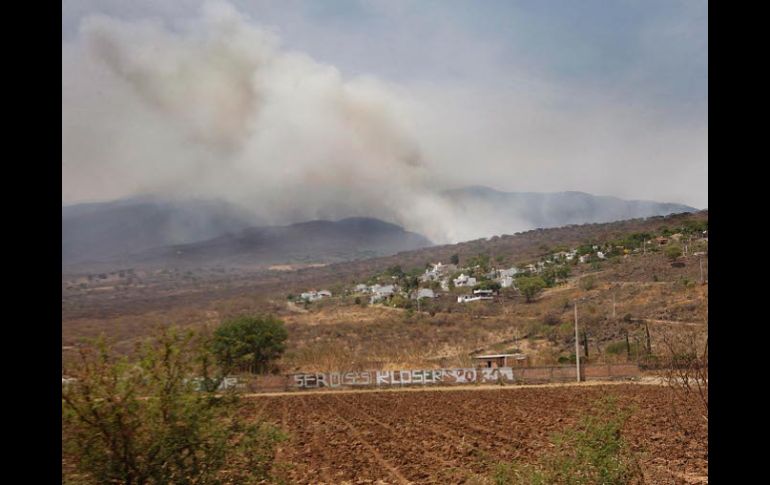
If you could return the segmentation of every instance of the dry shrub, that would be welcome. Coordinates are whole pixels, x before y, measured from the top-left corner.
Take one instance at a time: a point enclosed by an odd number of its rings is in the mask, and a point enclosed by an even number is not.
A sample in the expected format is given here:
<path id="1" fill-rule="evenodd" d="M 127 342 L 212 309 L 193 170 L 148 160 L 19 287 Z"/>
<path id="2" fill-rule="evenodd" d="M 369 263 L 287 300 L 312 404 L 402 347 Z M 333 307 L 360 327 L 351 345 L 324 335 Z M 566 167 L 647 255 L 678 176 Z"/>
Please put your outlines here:
<path id="1" fill-rule="evenodd" d="M 670 331 L 664 332 L 661 337 L 664 354 L 658 358 L 662 361 L 663 373 L 663 378 L 671 391 L 672 405 L 677 415 L 690 409 L 690 405 L 695 402 L 704 420 L 708 424 L 708 335 L 699 335 L 697 331 L 687 331 L 683 330 L 678 332 Z"/>

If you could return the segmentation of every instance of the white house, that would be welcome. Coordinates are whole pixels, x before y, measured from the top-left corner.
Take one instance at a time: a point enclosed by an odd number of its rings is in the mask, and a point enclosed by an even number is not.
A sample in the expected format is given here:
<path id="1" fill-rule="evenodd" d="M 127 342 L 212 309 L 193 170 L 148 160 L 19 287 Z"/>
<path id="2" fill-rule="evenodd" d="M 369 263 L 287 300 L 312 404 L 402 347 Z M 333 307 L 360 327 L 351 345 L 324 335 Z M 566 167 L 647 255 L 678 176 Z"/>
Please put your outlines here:
<path id="1" fill-rule="evenodd" d="M 508 269 L 499 270 L 499 276 L 502 278 L 515 276 L 519 271 L 516 267 L 512 267 Z"/>
<path id="2" fill-rule="evenodd" d="M 466 275 L 461 273 L 462 274 L 453 280 L 455 287 L 472 286 L 476 286 L 477 282 L 475 277 L 470 277 Z"/>
<path id="3" fill-rule="evenodd" d="M 360 293 L 364 293 L 368 292 L 369 289 L 367 285 L 363 284 L 359 284 L 355 286 L 355 292 Z"/>
<path id="4" fill-rule="evenodd" d="M 597 251 L 597 257 L 600 259 L 605 259 L 605 254 L 601 251 Z"/>
<path id="5" fill-rule="evenodd" d="M 492 296 L 494 293 L 494 291 L 490 289 L 477 289 L 473 291 L 474 296 L 475 295 L 486 296 Z"/>
<path id="6" fill-rule="evenodd" d="M 441 286 L 442 290 L 447 291 L 449 291 L 449 283 L 448 278 L 445 278 L 440 281 Z"/>
<path id="7" fill-rule="evenodd" d="M 586 254 L 579 257 L 579 262 L 581 263 L 585 263 L 589 261 L 590 259 L 590 254 Z"/>
<path id="8" fill-rule="evenodd" d="M 492 296 L 476 295 L 462 295 L 457 297 L 457 302 L 460 303 L 465 303 L 474 301 L 487 300 L 492 300 L 493 298 Z"/>
<path id="9" fill-rule="evenodd" d="M 438 280 L 442 276 L 448 272 L 456 269 L 456 265 L 445 265 L 440 262 L 431 265 L 431 268 L 427 268 L 421 278 L 422 281 L 426 282 Z"/>
<path id="10" fill-rule="evenodd" d="M 513 286 L 513 281 L 514 281 L 513 277 L 509 276 L 504 276 L 498 280 L 501 285 L 502 288 L 507 288 Z"/>
<path id="11" fill-rule="evenodd" d="M 319 300 L 325 297 L 330 297 L 333 295 L 327 290 L 322 290 L 317 292 L 315 291 L 303 292 L 300 296 L 301 299 L 311 302 Z"/>
<path id="12" fill-rule="evenodd" d="M 370 287 L 372 297 L 371 295 L 370 302 L 375 303 L 380 301 L 393 295 L 395 291 L 395 285 L 374 285 Z"/>

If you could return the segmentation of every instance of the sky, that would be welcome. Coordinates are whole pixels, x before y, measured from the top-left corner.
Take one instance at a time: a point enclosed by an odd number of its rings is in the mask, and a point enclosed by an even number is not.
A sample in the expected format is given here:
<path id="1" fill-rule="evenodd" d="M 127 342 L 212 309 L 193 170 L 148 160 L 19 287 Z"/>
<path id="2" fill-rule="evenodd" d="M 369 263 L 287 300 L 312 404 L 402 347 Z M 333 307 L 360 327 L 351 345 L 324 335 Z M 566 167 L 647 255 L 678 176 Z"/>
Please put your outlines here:
<path id="1" fill-rule="evenodd" d="M 417 229 L 445 213 L 436 191 L 468 185 L 484 185 L 506 191 L 549 192 L 572 190 L 619 197 L 681 203 L 700 208 L 708 207 L 708 51 L 707 2 L 698 0 L 538 1 L 467 0 L 175 1 L 62 0 L 62 203 L 107 200 L 143 193 L 222 198 L 254 208 L 278 222 L 325 216 L 373 215 Z"/>

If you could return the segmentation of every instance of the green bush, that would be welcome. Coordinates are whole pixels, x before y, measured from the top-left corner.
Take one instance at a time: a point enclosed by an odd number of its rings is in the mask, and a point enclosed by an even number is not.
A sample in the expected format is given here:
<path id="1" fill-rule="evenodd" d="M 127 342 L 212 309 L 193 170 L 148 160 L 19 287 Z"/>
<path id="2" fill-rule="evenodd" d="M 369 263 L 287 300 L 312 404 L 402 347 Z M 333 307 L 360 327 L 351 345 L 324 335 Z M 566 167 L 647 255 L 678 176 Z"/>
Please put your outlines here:
<path id="1" fill-rule="evenodd" d="M 255 373 L 263 373 L 269 371 L 271 364 L 284 352 L 288 333 L 282 321 L 270 315 L 268 316 L 242 316 L 226 321 L 216 329 L 210 345 L 220 364 L 224 369 L 248 368 Z"/>
<path id="2" fill-rule="evenodd" d="M 522 295 L 525 297 L 526 302 L 531 302 L 545 289 L 546 285 L 545 281 L 541 278 L 536 276 L 532 277 L 525 276 L 517 278 L 517 286 Z"/>
<path id="3" fill-rule="evenodd" d="M 615 355 L 619 355 L 627 352 L 627 346 L 625 340 L 619 341 L 611 343 L 605 346 L 604 351 L 608 354 Z"/>
<path id="4" fill-rule="evenodd" d="M 596 286 L 596 280 L 594 276 L 589 276 L 582 278 L 580 281 L 580 288 L 586 291 L 588 291 L 595 288 Z"/>
<path id="5" fill-rule="evenodd" d="M 120 483 L 129 484 L 176 484 L 261 483 L 270 478 L 275 444 L 284 437 L 269 424 L 233 418 L 241 413 L 240 401 L 234 389 L 217 390 L 222 378 L 213 377 L 210 355 L 205 344 L 190 332 L 183 334 L 172 329 L 162 333 L 157 340 L 141 349 L 135 362 L 119 356 L 102 341 L 93 346 L 82 348 L 79 360 L 67 373 L 76 380 L 62 388 L 62 450 L 64 482 L 86 484 Z"/>
<path id="6" fill-rule="evenodd" d="M 671 244 L 666 247 L 665 252 L 666 257 L 672 261 L 678 260 L 677 259 L 682 256 L 682 249 L 679 245 L 675 244 Z"/>

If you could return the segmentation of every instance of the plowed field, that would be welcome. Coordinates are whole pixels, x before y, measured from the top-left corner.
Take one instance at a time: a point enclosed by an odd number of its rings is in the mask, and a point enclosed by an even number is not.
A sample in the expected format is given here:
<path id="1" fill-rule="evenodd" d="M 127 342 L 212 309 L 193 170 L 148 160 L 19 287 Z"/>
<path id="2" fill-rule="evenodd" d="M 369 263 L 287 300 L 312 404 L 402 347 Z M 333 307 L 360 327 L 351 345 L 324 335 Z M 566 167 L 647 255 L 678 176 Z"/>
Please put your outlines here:
<path id="1" fill-rule="evenodd" d="M 487 476 L 498 462 L 514 460 L 528 462 L 550 448 L 550 435 L 575 423 L 602 396 L 615 395 L 622 406 L 631 406 L 634 412 L 625 425 L 624 435 L 642 462 L 648 483 L 707 483 L 707 426 L 695 409 L 677 417 L 670 404 L 667 390 L 662 386 L 628 384 L 624 385 L 539 388 L 518 387 L 495 390 L 462 389 L 449 391 L 333 393 L 251 397 L 248 411 L 275 422 L 289 434 L 289 439 L 279 446 L 277 460 L 283 476 L 290 483 L 337 484 L 390 483 L 481 483 L 479 477 Z"/>

